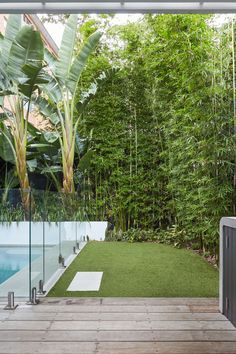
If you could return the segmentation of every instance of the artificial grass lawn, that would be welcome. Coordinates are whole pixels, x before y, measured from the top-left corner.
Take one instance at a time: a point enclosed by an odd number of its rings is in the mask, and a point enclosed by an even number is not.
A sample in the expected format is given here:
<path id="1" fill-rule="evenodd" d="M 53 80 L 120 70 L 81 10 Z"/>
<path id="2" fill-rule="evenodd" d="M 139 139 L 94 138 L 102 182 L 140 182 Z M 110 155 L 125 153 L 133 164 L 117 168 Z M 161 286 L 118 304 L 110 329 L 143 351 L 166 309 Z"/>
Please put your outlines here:
<path id="1" fill-rule="evenodd" d="M 153 243 L 139 243 L 111 242 L 94 242 L 89 242 L 64 273 L 57 283 L 51 290 L 48 296 L 64 297 L 68 296 L 89 297 L 95 296 L 102 297 L 214 297 L 218 296 L 218 271 L 198 255 L 190 251 L 183 249 L 178 249 L 165 245 Z M 100 289 L 99 291 L 75 292 L 70 292 L 66 291 L 77 271 L 104 271 Z"/>

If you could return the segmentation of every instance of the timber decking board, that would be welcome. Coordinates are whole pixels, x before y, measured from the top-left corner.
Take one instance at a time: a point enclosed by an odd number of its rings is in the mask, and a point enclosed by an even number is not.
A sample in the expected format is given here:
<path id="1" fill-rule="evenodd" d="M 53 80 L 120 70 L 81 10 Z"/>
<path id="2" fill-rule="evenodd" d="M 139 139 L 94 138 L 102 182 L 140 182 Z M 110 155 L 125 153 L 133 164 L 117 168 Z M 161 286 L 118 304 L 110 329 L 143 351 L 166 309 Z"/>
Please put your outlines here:
<path id="1" fill-rule="evenodd" d="M 20 306 L 17 311 L 28 312 L 42 313 L 47 312 L 57 312 L 60 307 L 60 313 L 68 312 L 79 313 L 114 313 L 112 312 L 119 313 L 117 312 L 124 313 L 147 313 L 160 312 L 164 313 L 171 312 L 182 312 L 180 313 L 188 312 L 192 312 L 189 306 L 103 306 L 71 305 L 60 305 L 54 306 L 56 305 L 48 305 L 45 309 L 45 306 L 34 306 L 31 310 L 28 306 L 21 308 Z M 205 305 L 205 311 L 202 312 L 207 312 L 207 309 Z M 214 312 L 219 312 L 216 308 Z"/>
<path id="2" fill-rule="evenodd" d="M 71 344 L 59 342 L 32 342 L 32 344 L 19 342 L 6 342 L 1 344 L 1 349 L 2 353 L 15 354 L 15 353 L 28 354 L 38 353 L 45 354 L 73 354 L 84 353 L 82 354 L 91 353 L 108 354 L 112 353 L 127 354 L 133 353 L 138 354 L 144 353 L 173 354 L 188 354 L 192 353 L 199 354 L 220 354 L 224 353 L 231 354 L 235 354 L 235 343 L 226 342 L 218 343 L 210 342 L 206 343 L 196 342 L 191 343 L 187 342 L 165 343 L 167 342 L 121 342 L 117 343 L 111 342 L 69 342 Z"/>
<path id="3" fill-rule="evenodd" d="M 72 299 L 64 298 L 55 298 L 57 297 L 51 298 L 50 297 L 45 299 L 43 305 L 54 304 L 58 304 L 65 305 L 69 304 L 80 305 L 122 305 L 122 306 L 129 305 L 127 306 L 134 305 L 161 305 L 161 306 L 165 305 L 169 306 L 170 305 L 197 305 L 195 306 L 204 305 L 208 306 L 213 305 L 218 306 L 218 299 L 214 298 L 131 298 L 133 297 L 125 298 L 114 298 L 116 297 L 108 298 L 70 298 Z"/>
<path id="4" fill-rule="evenodd" d="M 132 313 L 124 313 L 120 312 L 116 313 L 103 312 L 87 313 L 83 312 L 79 313 L 78 312 L 74 313 L 65 312 L 61 313 L 51 312 L 47 313 L 25 312 L 21 312 L 17 312 L 11 313 L 6 317 L 4 319 L 8 318 L 9 321 L 15 321 L 19 320 L 30 321 L 34 320 L 41 321 L 45 320 L 70 321 L 109 321 L 113 320 L 120 321 L 128 321 L 132 320 L 137 321 L 147 320 L 152 321 L 191 321 L 195 320 L 204 321 L 228 321 L 222 314 L 218 313 L 179 313 L 181 312 L 173 313 L 146 313 L 140 312 Z"/>
<path id="5" fill-rule="evenodd" d="M 218 310 L 218 299 L 183 299 L 153 298 L 149 299 L 141 298 L 94 298 L 72 299 L 44 298 L 38 306 L 20 305 L 15 311 L 5 311 L 0 303 L 0 353 L 9 354 L 74 354 L 98 353 L 111 354 L 149 354 L 153 353 L 168 354 L 236 354 L 236 330 L 232 325 Z"/>
<path id="6" fill-rule="evenodd" d="M 96 341 L 101 342 L 131 342 L 141 342 L 145 341 L 152 342 L 192 342 L 196 341 L 201 342 L 221 342 L 223 337 L 224 342 L 236 342 L 236 331 L 180 331 L 182 330 L 174 331 L 138 331 L 134 330 L 129 332 L 123 331 L 116 331 L 112 330 L 104 331 L 54 331 L 25 331 L 19 330 L 17 331 L 0 331 L 0 343 L 5 342 L 11 342 L 14 337 L 14 341 L 27 342 L 49 341 L 66 342 L 92 342 Z"/>

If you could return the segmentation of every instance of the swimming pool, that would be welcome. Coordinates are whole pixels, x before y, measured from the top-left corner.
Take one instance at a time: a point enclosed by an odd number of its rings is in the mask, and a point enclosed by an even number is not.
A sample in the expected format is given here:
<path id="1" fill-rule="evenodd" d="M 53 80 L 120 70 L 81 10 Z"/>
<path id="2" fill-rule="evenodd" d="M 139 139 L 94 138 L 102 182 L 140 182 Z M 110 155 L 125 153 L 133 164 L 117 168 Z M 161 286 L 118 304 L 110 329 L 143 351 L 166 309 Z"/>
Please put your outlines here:
<path id="1" fill-rule="evenodd" d="M 0 284 L 2 283 L 29 264 L 29 247 L 19 246 L 20 247 L 14 246 L 15 247 L 10 246 L 12 247 L 0 247 Z M 42 255 L 42 247 L 32 247 L 31 252 L 31 257 L 32 261 Z"/>

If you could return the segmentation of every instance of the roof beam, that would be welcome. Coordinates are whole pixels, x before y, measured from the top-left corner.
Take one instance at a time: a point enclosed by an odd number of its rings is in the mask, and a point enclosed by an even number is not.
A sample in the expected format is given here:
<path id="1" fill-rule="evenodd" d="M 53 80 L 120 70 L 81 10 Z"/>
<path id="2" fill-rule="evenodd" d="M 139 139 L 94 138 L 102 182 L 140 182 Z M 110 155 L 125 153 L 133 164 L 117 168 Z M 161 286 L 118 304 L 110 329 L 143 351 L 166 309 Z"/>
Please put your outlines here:
<path id="1" fill-rule="evenodd" d="M 206 0 L 202 2 L 192 1 L 185 0 L 181 2 L 176 0 L 168 1 L 149 1 L 147 2 L 139 0 L 130 0 L 122 2 L 114 1 L 116 0 L 99 2 L 95 0 L 87 1 L 69 0 L 69 2 L 58 0 L 49 0 L 44 2 L 36 0 L 24 0 L 26 1 L 18 0 L 1 0 L 0 7 L 0 13 L 59 13 L 236 13 L 236 1 L 230 1 L 224 2 L 216 0 L 214 1 Z"/>
<path id="2" fill-rule="evenodd" d="M 202 3 L 202 4 L 207 3 L 222 3 L 222 1 L 220 0 L 185 0 L 179 1 L 181 0 L 152 0 L 148 1 L 142 0 L 128 0 L 124 1 L 112 0 L 103 0 L 105 1 L 101 1 L 109 6 L 110 3 L 151 3 L 155 4 L 161 3 L 159 4 L 177 3 L 181 4 L 188 3 L 193 3 L 197 4 Z M 12 3 L 16 3 L 43 4 L 60 3 L 65 5 L 66 4 L 65 0 L 44 0 L 46 1 L 40 0 L 1 0 L 1 3 L 11 4 Z M 102 2 L 98 0 L 91 0 L 87 1 L 81 0 L 69 0 L 68 3 L 74 3 L 78 4 L 85 3 L 100 3 Z M 228 0 L 227 3 L 236 3 L 236 0 Z"/>

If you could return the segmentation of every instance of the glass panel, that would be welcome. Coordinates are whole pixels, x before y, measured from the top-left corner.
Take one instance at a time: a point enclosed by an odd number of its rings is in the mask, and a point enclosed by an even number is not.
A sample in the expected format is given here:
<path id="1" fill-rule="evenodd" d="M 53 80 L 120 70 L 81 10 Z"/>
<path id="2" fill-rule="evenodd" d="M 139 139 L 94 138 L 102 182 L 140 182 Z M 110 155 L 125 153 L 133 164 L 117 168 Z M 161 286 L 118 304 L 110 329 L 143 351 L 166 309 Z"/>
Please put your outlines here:
<path id="1" fill-rule="evenodd" d="M 44 216 L 45 212 L 44 207 L 44 195 L 43 191 L 32 190 L 31 193 L 31 241 L 30 246 L 31 268 L 31 289 L 34 287 L 39 288 L 39 281 L 42 280 L 44 281 L 44 275 L 45 271 L 44 262 L 45 251 L 44 242 Z"/>
<path id="2" fill-rule="evenodd" d="M 77 195 L 71 194 L 72 195 L 61 194 L 60 198 L 61 206 L 61 212 L 59 218 L 60 218 L 61 236 L 60 241 L 61 239 L 61 249 L 62 255 L 65 260 L 66 265 L 69 261 L 69 257 L 73 254 L 73 250 L 76 245 L 76 221 L 75 223 L 77 212 L 77 204 L 78 202 Z"/>
<path id="3" fill-rule="evenodd" d="M 45 283 L 46 283 L 50 280 L 54 273 L 58 270 L 59 266 L 60 245 L 59 242 L 59 223 L 55 222 L 50 222 L 46 221 L 44 222 L 45 238 Z"/>
<path id="4" fill-rule="evenodd" d="M 0 297 L 6 297 L 9 291 L 14 291 L 16 297 L 28 297 L 29 293 L 29 262 L 30 256 L 29 252 L 30 230 L 31 226 L 30 219 L 30 196 L 29 191 L 2 189 L 0 192 Z"/>
<path id="5" fill-rule="evenodd" d="M 86 238 L 86 222 L 81 221 L 77 221 L 77 233 L 78 241 L 81 242 L 85 242 Z"/>
<path id="6" fill-rule="evenodd" d="M 6 297 L 9 291 L 14 291 L 16 296 L 31 297 L 31 290 L 34 286 L 39 291 L 39 281 L 42 280 L 47 287 L 55 281 L 55 274 L 58 269 L 62 267 L 62 257 L 66 263 L 74 252 L 74 247 L 79 249 L 79 243 L 86 240 L 86 226 L 84 214 L 79 200 L 76 194 L 66 195 L 62 193 L 34 190 L 29 191 L 11 190 L 0 190 L 0 297 Z"/>
<path id="7" fill-rule="evenodd" d="M 60 202 L 58 205 L 58 193 L 46 191 L 43 193 L 44 197 L 44 208 L 45 212 L 44 217 L 44 235 L 45 257 L 45 284 L 49 281 L 53 280 L 52 276 L 58 269 L 60 265 L 59 262 L 59 256 L 61 252 L 60 248 L 60 224 L 58 221 L 58 217 L 60 210 Z"/>

